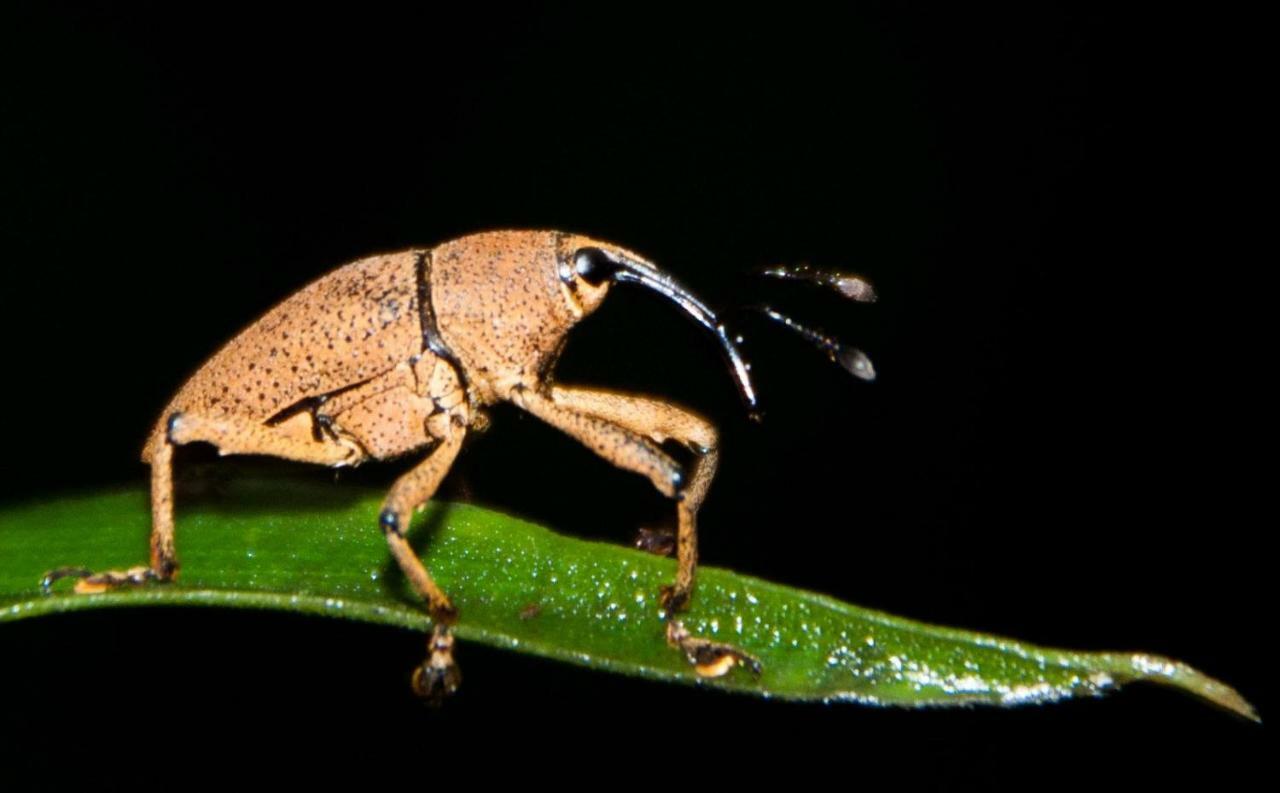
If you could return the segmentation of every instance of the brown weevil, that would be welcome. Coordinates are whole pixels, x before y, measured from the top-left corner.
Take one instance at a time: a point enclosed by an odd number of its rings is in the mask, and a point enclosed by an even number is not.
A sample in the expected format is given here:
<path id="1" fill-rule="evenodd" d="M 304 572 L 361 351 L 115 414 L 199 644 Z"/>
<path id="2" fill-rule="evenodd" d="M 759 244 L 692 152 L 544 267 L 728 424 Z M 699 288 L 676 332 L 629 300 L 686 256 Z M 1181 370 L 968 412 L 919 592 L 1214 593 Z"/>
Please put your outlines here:
<path id="1" fill-rule="evenodd" d="M 759 669 L 753 660 L 731 647 L 691 636 L 671 615 L 687 607 L 694 587 L 697 560 L 696 517 L 718 465 L 717 430 L 704 418 L 663 401 L 604 390 L 559 386 L 551 374 L 570 328 L 598 307 L 614 283 L 639 284 L 668 298 L 717 337 L 748 409 L 757 407 L 749 369 L 717 315 L 678 282 L 635 253 L 607 243 L 556 231 L 500 231 L 474 234 L 436 246 L 369 257 L 346 264 L 290 296 L 226 344 L 183 385 L 164 410 L 144 446 L 141 458 L 151 467 L 151 564 L 121 571 L 54 570 L 44 578 L 46 590 L 57 577 L 76 576 L 78 592 L 174 579 L 179 568 L 174 539 L 173 448 L 193 442 L 211 443 L 222 454 L 259 454 L 339 467 L 427 450 L 426 456 L 393 484 L 377 520 L 394 558 L 426 605 L 434 625 L 427 658 L 413 675 L 414 690 L 433 701 L 455 689 L 460 679 L 452 655 L 455 608 L 405 539 L 413 513 L 433 496 L 457 456 L 468 430 L 485 424 L 485 407 L 507 401 L 568 434 L 617 467 L 646 476 L 661 493 L 677 502 L 676 578 L 661 594 L 669 642 L 686 655 L 701 675 L 719 675 L 738 665 Z M 690 448 L 693 461 L 687 472 L 659 446 L 671 440 Z"/>

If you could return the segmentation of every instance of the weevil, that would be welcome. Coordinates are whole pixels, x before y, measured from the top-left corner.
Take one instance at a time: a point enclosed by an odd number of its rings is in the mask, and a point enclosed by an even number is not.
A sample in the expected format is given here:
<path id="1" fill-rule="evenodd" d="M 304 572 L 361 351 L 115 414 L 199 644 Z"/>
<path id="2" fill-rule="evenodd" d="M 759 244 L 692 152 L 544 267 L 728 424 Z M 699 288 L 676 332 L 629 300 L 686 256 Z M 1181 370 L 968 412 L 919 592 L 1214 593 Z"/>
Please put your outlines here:
<path id="1" fill-rule="evenodd" d="M 460 678 L 452 652 L 457 610 L 405 538 L 413 513 L 433 497 L 470 431 L 484 427 L 487 407 L 507 401 L 569 435 L 615 466 L 647 477 L 658 491 L 675 502 L 677 573 L 659 595 L 667 620 L 667 641 L 686 655 L 700 675 L 715 676 L 741 665 L 759 671 L 755 661 L 732 647 L 691 636 L 673 616 L 687 607 L 694 589 L 697 563 L 696 516 L 718 468 L 718 432 L 704 417 L 661 400 L 604 390 L 557 385 L 552 372 L 571 328 L 598 308 L 614 284 L 635 284 L 662 295 L 715 335 L 748 409 L 757 405 L 748 365 L 715 312 L 655 264 L 624 248 L 578 235 L 552 231 L 496 231 L 469 235 L 437 246 L 368 257 L 344 265 L 285 299 L 221 348 L 190 377 L 164 409 L 146 441 L 141 459 L 151 467 L 150 565 L 98 572 L 66 567 L 45 575 L 45 590 L 59 577 L 76 577 L 79 592 L 173 580 L 180 570 L 175 544 L 173 464 L 174 448 L 199 441 L 214 445 L 221 454 L 258 454 L 338 467 L 426 452 L 391 488 L 376 521 L 396 562 L 425 604 L 433 623 L 427 657 L 412 675 L 415 692 L 434 701 L 457 688 Z M 660 446 L 670 440 L 690 449 L 692 462 L 683 467 Z"/>

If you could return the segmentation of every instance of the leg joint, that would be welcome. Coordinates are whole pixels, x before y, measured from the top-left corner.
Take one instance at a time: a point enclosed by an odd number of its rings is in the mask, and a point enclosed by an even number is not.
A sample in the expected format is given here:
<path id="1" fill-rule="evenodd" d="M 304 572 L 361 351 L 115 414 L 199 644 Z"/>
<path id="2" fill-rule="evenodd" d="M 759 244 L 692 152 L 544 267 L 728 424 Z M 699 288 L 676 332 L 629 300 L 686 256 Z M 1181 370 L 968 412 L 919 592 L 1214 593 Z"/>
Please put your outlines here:
<path id="1" fill-rule="evenodd" d="M 379 524 L 384 534 L 393 534 L 397 536 L 403 536 L 402 529 L 398 515 L 392 508 L 384 508 L 379 516 Z"/>
<path id="2" fill-rule="evenodd" d="M 678 466 L 671 472 L 670 479 L 670 484 L 673 495 L 672 497 L 677 501 L 683 501 L 685 498 L 685 487 L 687 483 L 687 478 L 684 472 Z"/>
<path id="3" fill-rule="evenodd" d="M 166 433 L 166 441 L 171 444 L 177 443 L 174 436 L 183 415 L 181 411 L 170 414 L 165 423 Z"/>
<path id="4" fill-rule="evenodd" d="M 697 456 L 704 457 L 717 451 L 719 444 L 719 434 L 716 428 L 709 423 L 703 422 L 697 429 L 696 437 L 689 438 L 686 444 Z"/>

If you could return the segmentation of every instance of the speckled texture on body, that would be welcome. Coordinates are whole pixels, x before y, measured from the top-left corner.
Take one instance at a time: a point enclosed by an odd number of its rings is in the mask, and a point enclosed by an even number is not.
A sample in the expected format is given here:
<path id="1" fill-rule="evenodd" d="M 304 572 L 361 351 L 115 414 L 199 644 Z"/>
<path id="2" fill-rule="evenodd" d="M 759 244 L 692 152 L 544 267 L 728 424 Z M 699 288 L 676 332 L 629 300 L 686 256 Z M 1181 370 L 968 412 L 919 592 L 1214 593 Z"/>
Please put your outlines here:
<path id="1" fill-rule="evenodd" d="M 387 372 L 421 352 L 422 347 L 413 250 L 357 260 L 304 287 L 265 314 L 211 357 L 181 388 L 161 414 L 149 438 L 142 457 L 148 462 L 165 433 L 167 418 L 174 413 L 196 414 L 209 419 L 240 419 L 260 424 L 301 399 L 317 397 L 361 383 Z M 314 442 L 309 422 L 288 422 L 265 431 L 296 432 L 299 442 Z"/>
<path id="2" fill-rule="evenodd" d="M 479 399 L 487 403 L 509 398 L 514 388 L 539 386 L 547 379 L 567 331 L 602 300 L 607 284 L 586 295 L 582 289 L 568 289 L 558 267 L 578 248 L 601 244 L 585 238 L 549 232 L 498 232 L 469 236 L 438 246 L 433 252 L 431 296 L 441 335 L 458 359 Z"/>

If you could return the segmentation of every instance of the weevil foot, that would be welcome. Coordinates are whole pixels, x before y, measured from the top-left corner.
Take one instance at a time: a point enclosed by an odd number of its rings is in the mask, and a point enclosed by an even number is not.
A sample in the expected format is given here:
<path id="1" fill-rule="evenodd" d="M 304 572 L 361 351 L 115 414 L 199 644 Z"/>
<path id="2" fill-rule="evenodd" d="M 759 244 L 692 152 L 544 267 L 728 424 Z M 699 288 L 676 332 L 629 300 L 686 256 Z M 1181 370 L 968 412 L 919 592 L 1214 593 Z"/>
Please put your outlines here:
<path id="1" fill-rule="evenodd" d="M 95 573 L 85 568 L 73 567 L 63 567 L 47 572 L 42 578 L 40 583 L 44 594 L 50 594 L 55 581 L 64 578 L 77 578 L 74 590 L 77 594 L 93 594 L 100 593 L 119 586 L 135 586 L 171 578 L 176 565 L 167 576 L 147 566 L 138 566 L 121 571 L 112 570 Z"/>
<path id="2" fill-rule="evenodd" d="M 693 636 L 680 621 L 672 619 L 667 624 L 666 636 L 668 644 L 684 654 L 699 676 L 710 678 L 722 677 L 736 667 L 746 668 L 754 676 L 758 678 L 762 671 L 762 664 L 758 659 L 730 645 Z"/>
<path id="3" fill-rule="evenodd" d="M 412 684 L 414 692 L 434 708 L 442 705 L 445 698 L 455 693 L 461 682 L 461 674 L 452 654 L 454 642 L 452 632 L 447 626 L 438 625 L 434 630 L 428 645 L 429 654 L 426 660 L 413 671 Z"/>
<path id="4" fill-rule="evenodd" d="M 633 544 L 636 549 L 660 556 L 670 557 L 675 554 L 677 546 L 675 532 L 670 529 L 654 529 L 641 527 L 638 531 Z"/>

